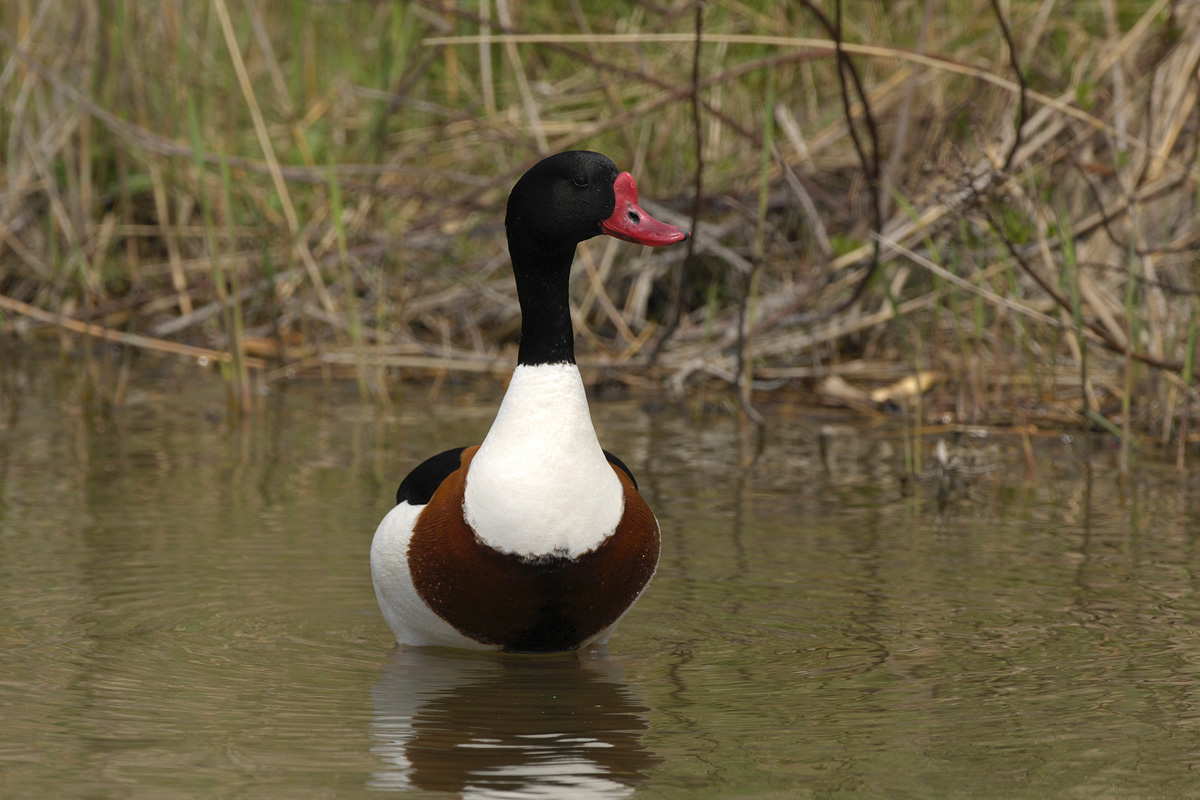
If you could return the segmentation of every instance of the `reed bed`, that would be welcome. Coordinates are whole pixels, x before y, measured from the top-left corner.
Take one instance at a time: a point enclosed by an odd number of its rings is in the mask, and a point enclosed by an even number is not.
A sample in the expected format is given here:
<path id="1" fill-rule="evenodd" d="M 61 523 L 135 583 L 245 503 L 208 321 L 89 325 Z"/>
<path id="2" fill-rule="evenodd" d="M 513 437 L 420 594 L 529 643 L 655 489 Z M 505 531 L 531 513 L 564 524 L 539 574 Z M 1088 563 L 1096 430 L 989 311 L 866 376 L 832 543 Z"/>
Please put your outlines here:
<path id="1" fill-rule="evenodd" d="M 503 375 L 513 363 L 520 315 L 503 245 L 503 202 L 516 176 L 546 153 L 579 147 L 604 151 L 636 175 L 650 213 L 696 230 L 690 244 L 654 252 L 599 238 L 581 246 L 572 287 L 580 363 L 590 378 L 685 394 L 700 386 L 729 386 L 729 399 L 751 417 L 759 405 L 806 396 L 876 414 L 904 407 L 926 422 L 1110 430 L 1126 443 L 1161 441 L 1184 464 L 1196 409 L 1198 124 L 1200 4 L 1164 0 L 815 2 L 517 3 L 510 0 L 428 3 L 265 3 L 252 0 L 15 0 L 0 7 L 0 310 L 4 335 L 32 339 L 52 333 L 92 359 L 97 339 L 125 348 L 126 379 L 136 381 L 142 351 L 161 351 L 220 366 L 235 409 L 250 408 L 263 385 L 309 375 L 357 380 L 364 396 L 389 403 L 400 379 L 463 372 Z"/>

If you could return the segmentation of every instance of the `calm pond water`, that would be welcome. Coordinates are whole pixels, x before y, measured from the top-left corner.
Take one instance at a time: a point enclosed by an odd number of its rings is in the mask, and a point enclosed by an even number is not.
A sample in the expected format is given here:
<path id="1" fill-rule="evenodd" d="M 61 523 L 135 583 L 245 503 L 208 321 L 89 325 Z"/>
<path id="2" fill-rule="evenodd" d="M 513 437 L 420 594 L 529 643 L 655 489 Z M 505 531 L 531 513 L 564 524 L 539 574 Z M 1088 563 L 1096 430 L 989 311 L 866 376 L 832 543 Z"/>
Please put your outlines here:
<path id="1" fill-rule="evenodd" d="M 133 384 L 125 409 L 109 416 L 84 413 L 79 365 L 9 353 L 0 362 L 0 790 L 2 798 L 351 797 L 394 793 L 431 798 L 1200 797 L 1200 480 L 1144 462 L 1130 490 L 1119 490 L 1108 442 L 1046 438 L 1035 449 L 1035 471 L 1028 475 L 1020 448 L 997 438 L 967 440 L 984 471 L 940 512 L 931 485 L 905 486 L 899 425 L 875 429 L 774 409 L 762 452 L 755 461 L 734 418 L 624 400 L 593 405 L 603 443 L 630 464 L 662 525 L 665 540 L 658 576 L 603 654 L 527 657 L 396 650 L 376 607 L 368 571 L 368 543 L 400 479 L 411 465 L 442 447 L 479 440 L 492 418 L 494 399 L 445 388 L 435 400 L 413 388 L 386 412 L 358 403 L 353 386 L 281 386 L 249 423 L 228 425 L 219 378 L 171 364 Z"/>

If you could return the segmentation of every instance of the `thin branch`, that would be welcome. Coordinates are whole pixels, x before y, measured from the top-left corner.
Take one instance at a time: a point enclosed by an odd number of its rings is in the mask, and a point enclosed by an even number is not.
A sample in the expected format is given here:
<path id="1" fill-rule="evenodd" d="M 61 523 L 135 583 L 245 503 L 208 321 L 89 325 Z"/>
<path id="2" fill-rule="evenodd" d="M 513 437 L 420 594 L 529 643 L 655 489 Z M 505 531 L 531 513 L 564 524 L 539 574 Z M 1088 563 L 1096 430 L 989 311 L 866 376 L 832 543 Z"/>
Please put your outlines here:
<path id="1" fill-rule="evenodd" d="M 41 309 L 10 297 L 0 294 L 0 309 L 31 318 L 40 322 L 56 326 L 72 332 L 129 346 L 198 359 L 207 359 L 217 362 L 232 362 L 232 353 L 209 349 L 117 330 L 79 321 Z M 258 369 L 264 369 L 266 364 L 262 359 L 247 357 L 245 361 L 246 365 Z"/>
<path id="2" fill-rule="evenodd" d="M 1027 99 L 1028 87 L 1025 78 L 1020 66 L 1017 49 L 1007 22 L 999 6 L 999 0 L 991 0 L 991 6 L 999 24 L 1009 53 L 1010 64 L 1015 75 L 1019 88 L 1019 112 L 1013 141 L 1003 166 L 1003 171 L 1008 171 L 1012 165 L 1015 156 L 1022 142 L 1022 131 L 1027 118 Z"/>
<path id="3" fill-rule="evenodd" d="M 796 324 L 808 324 L 829 318 L 847 309 L 859 300 L 878 269 L 880 262 L 880 238 L 883 233 L 882 201 L 880 186 L 879 137 L 867 94 L 857 71 L 843 46 L 841 24 L 841 0 L 836 4 L 836 24 L 832 23 L 810 0 L 800 0 L 802 6 L 809 10 L 829 34 L 835 45 L 840 88 L 847 127 L 864 172 L 867 176 L 872 210 L 872 228 L 876 235 L 873 239 L 871 260 L 864 274 L 847 299 L 831 308 L 798 316 Z M 866 152 L 854 123 L 854 117 L 847 76 L 848 74 L 862 105 L 862 115 L 871 144 L 871 153 Z"/>

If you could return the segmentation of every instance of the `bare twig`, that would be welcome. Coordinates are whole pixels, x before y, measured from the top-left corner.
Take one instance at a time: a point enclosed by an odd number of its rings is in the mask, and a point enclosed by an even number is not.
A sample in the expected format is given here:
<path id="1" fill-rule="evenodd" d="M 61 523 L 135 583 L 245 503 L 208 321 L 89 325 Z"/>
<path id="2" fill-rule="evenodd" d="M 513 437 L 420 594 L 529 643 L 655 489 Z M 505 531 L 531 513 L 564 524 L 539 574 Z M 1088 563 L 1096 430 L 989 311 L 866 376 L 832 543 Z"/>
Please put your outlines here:
<path id="1" fill-rule="evenodd" d="M 0 294 L 0 309 L 21 315 L 77 333 L 130 346 L 182 356 L 219 362 L 232 362 L 233 356 L 229 352 L 213 350 L 116 330 L 75 320 L 43 310 Z M 259 370 L 265 367 L 265 362 L 256 358 L 246 358 L 244 363 Z"/>
<path id="2" fill-rule="evenodd" d="M 857 71 L 843 47 L 841 25 L 841 0 L 836 3 L 836 24 L 832 23 L 810 0 L 801 0 L 801 4 L 813 14 L 833 39 L 837 56 L 839 82 L 847 128 L 867 179 L 872 211 L 872 229 L 882 236 L 883 222 L 883 211 L 880 186 L 879 141 L 877 130 L 867 96 Z M 874 239 L 872 245 L 869 265 L 858 283 L 847 298 L 828 309 L 803 315 L 797 320 L 797 324 L 810 324 L 833 316 L 852 306 L 861 298 L 879 266 L 880 256 L 879 239 Z M 870 153 L 866 151 L 854 124 L 847 75 L 854 86 L 863 110 L 863 117 L 871 143 Z"/>
<path id="3" fill-rule="evenodd" d="M 1019 55 L 1008 24 L 999 5 L 999 0 L 991 0 L 991 5 L 995 16 L 999 24 L 1008 52 L 1010 63 L 1019 87 L 1018 98 L 1019 96 L 1018 117 L 1015 127 L 1014 138 L 1002 168 L 1006 171 L 1012 167 L 1013 161 L 1022 143 L 1022 133 L 1027 116 L 1027 99 L 1028 87 L 1019 62 Z"/>

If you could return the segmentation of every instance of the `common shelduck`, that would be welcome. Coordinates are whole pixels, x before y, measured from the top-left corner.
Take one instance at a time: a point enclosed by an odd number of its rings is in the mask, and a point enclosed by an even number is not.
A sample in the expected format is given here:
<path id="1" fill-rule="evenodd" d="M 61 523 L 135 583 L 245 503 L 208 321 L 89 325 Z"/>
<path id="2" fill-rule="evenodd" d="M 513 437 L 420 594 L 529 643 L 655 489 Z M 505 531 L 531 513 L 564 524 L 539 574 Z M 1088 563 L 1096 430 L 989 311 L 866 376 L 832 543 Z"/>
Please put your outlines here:
<path id="1" fill-rule="evenodd" d="M 626 464 L 600 447 L 590 416 L 584 387 L 575 359 L 568 291 L 570 269 L 577 243 L 601 234 L 658 247 L 686 240 L 688 232 L 654 219 L 639 207 L 635 180 L 600 153 L 571 150 L 542 160 L 522 176 L 509 195 L 505 226 L 523 319 L 517 365 L 492 426 L 480 445 L 447 450 L 421 463 L 398 486 L 397 504 L 378 526 L 371 549 L 372 578 L 383 616 L 400 644 L 534 652 L 561 651 L 606 642 L 618 621 L 641 594 L 655 572 L 660 548 L 659 527 Z"/>

